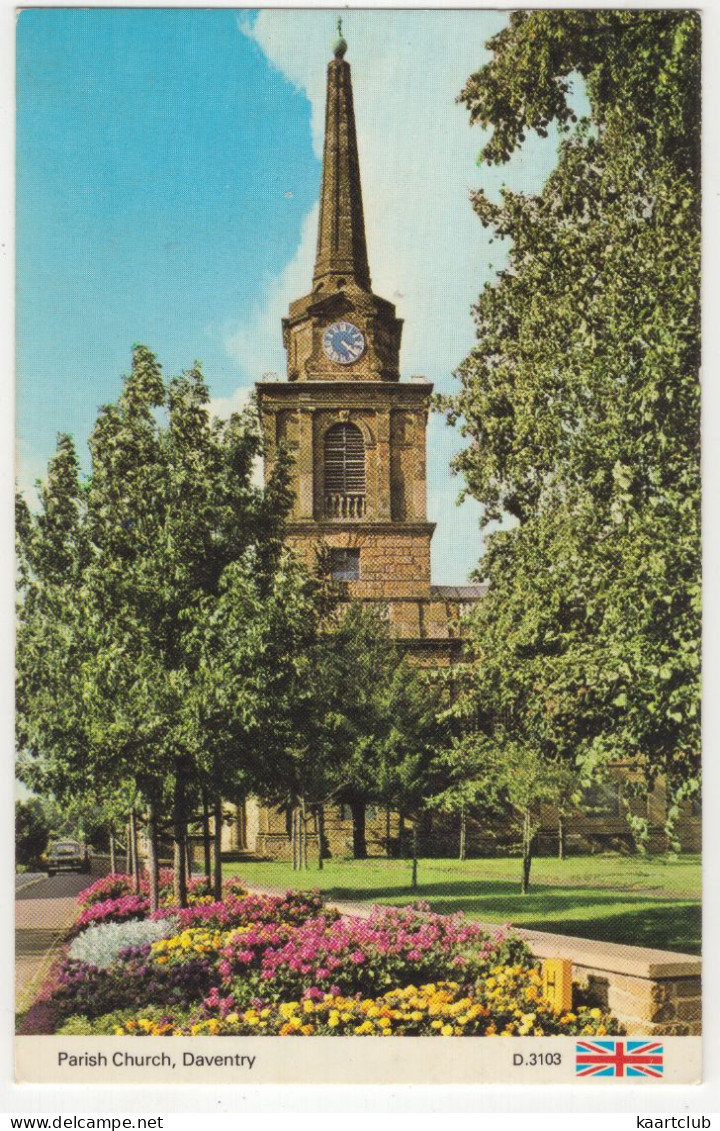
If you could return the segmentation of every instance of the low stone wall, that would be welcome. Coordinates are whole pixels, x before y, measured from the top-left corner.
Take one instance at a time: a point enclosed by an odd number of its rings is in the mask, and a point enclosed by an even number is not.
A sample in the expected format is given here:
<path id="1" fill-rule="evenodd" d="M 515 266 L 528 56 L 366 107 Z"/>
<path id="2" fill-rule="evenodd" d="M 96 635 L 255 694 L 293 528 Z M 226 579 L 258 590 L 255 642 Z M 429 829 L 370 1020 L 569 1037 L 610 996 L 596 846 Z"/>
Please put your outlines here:
<path id="1" fill-rule="evenodd" d="M 588 985 L 588 1000 L 610 1010 L 626 1028 L 629 1035 L 695 1035 L 701 1032 L 701 960 L 698 956 L 595 941 L 577 937 L 518 930 L 538 958 L 563 958 L 572 960 L 574 980 Z"/>

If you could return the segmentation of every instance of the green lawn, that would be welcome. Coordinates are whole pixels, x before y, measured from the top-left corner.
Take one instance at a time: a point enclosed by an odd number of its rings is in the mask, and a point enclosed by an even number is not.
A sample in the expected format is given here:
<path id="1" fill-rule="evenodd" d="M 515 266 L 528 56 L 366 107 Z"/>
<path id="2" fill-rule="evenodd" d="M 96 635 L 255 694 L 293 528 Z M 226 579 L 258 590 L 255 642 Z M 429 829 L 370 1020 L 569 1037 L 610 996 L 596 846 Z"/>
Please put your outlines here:
<path id="1" fill-rule="evenodd" d="M 475 859 L 461 862 L 446 859 L 420 860 L 418 892 L 410 891 L 410 862 L 406 860 L 327 861 L 322 872 L 313 863 L 308 871 L 294 872 L 289 864 L 274 862 L 225 863 L 224 875 L 240 875 L 252 883 L 284 888 L 320 888 L 328 899 L 402 905 L 421 898 L 439 912 L 464 911 L 470 918 L 622 943 L 695 953 L 699 953 L 701 920 L 700 891 L 701 882 L 700 857 L 687 855 L 677 858 L 606 855 L 569 857 L 566 861 L 542 857 L 534 861 L 530 892 L 523 896 L 519 890 L 520 860 L 513 858 Z"/>

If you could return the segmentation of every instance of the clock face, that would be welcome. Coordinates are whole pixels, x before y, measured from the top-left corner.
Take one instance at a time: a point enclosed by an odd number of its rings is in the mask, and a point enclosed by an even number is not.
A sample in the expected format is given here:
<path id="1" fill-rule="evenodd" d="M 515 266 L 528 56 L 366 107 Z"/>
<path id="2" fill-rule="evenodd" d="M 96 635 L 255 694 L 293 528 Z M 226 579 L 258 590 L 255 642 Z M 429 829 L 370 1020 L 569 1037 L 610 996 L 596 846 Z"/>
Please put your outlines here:
<path id="1" fill-rule="evenodd" d="M 365 349 L 365 340 L 361 331 L 352 323 L 345 321 L 339 321 L 328 326 L 323 335 L 322 341 L 324 350 L 329 358 L 333 361 L 343 365 L 351 365 L 361 357 Z"/>

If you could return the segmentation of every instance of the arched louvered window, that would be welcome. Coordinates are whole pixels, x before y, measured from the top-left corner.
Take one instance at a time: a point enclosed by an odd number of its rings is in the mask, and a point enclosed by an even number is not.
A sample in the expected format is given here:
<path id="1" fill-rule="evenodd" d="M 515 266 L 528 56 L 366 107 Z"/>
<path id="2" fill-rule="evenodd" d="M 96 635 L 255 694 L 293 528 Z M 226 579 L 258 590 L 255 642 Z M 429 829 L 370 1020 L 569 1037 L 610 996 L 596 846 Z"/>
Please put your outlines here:
<path id="1" fill-rule="evenodd" d="M 324 486 L 325 516 L 331 518 L 363 518 L 366 512 L 366 498 L 365 449 L 363 436 L 359 428 L 352 423 L 342 423 L 333 426 L 326 432 L 324 440 Z"/>

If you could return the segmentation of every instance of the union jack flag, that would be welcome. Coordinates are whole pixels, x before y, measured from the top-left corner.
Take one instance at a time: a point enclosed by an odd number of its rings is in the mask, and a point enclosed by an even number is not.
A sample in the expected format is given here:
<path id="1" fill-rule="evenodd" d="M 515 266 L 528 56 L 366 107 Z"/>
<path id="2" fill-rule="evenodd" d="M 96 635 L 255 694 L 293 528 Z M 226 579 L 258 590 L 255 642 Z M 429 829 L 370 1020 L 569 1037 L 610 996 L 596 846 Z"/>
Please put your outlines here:
<path id="1" fill-rule="evenodd" d="M 576 1045 L 576 1077 L 661 1077 L 663 1073 L 663 1045 L 657 1042 L 644 1040 L 588 1040 L 578 1041 Z"/>

